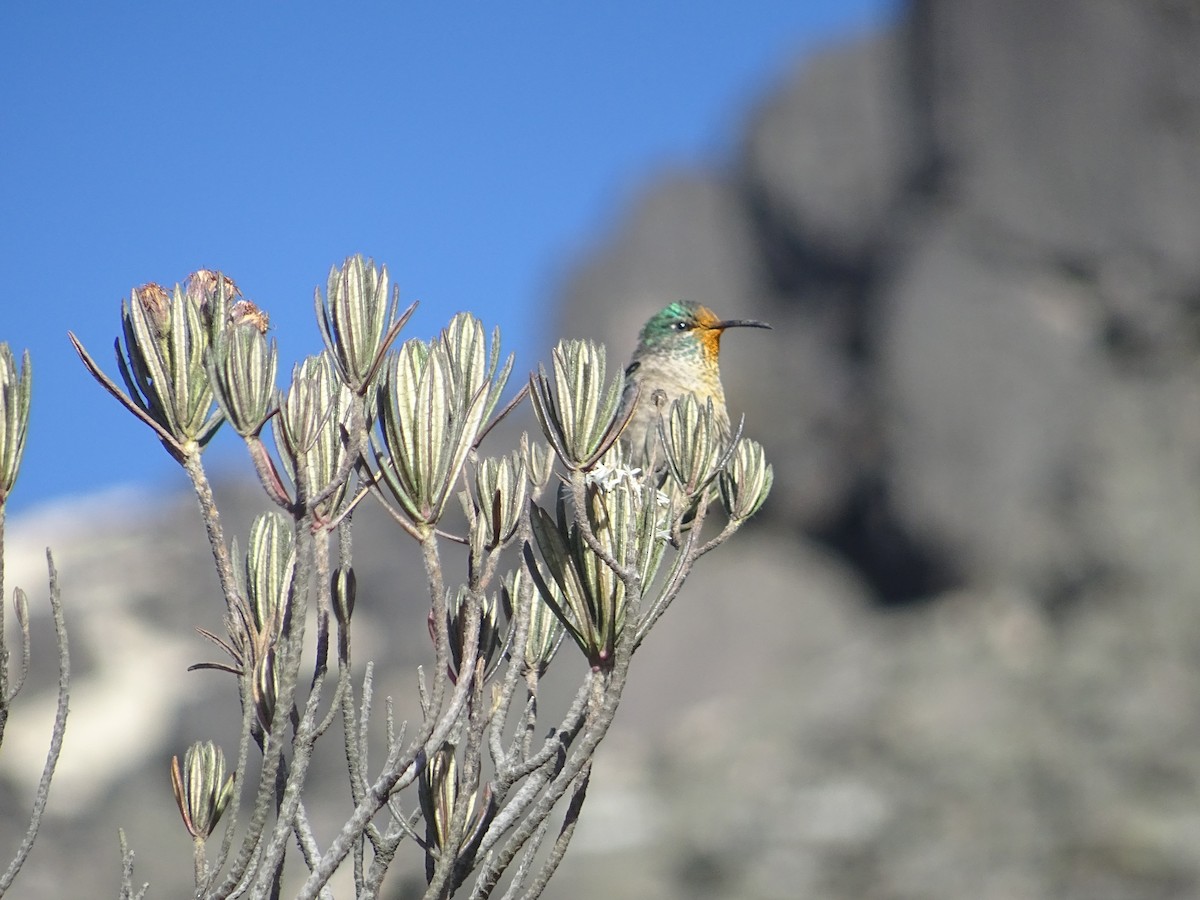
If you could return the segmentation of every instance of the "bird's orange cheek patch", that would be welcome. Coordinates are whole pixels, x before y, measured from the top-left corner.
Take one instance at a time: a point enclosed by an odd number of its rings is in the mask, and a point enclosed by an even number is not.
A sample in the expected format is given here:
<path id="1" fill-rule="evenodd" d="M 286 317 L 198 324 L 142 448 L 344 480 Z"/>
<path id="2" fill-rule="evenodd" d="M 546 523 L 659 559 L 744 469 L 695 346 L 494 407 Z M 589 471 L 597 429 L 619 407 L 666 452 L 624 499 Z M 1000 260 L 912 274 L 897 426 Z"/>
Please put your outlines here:
<path id="1" fill-rule="evenodd" d="M 719 352 L 719 343 L 722 331 L 718 329 L 712 329 L 699 332 L 699 337 L 703 346 L 706 357 L 710 360 L 716 360 Z"/>
<path id="2" fill-rule="evenodd" d="M 711 361 L 716 360 L 719 350 L 719 345 L 722 329 L 715 329 L 711 326 L 717 325 L 721 320 L 710 310 L 706 307 L 701 307 L 695 312 L 695 317 L 698 327 L 695 332 L 700 340 L 705 352 L 707 359 Z"/>

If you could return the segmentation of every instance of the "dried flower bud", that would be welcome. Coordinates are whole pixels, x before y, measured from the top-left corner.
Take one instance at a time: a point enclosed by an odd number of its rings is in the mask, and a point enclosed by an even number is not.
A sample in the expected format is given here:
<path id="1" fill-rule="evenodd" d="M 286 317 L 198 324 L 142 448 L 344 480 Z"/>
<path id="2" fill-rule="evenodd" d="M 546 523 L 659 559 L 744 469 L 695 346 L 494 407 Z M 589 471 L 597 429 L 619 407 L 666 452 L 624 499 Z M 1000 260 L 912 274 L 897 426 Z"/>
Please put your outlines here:
<path id="1" fill-rule="evenodd" d="M 261 334 L 265 334 L 270 327 L 268 314 L 251 301 L 247 300 L 240 300 L 231 305 L 229 316 L 229 323 L 234 327 L 245 325 L 252 327 Z"/>
<path id="2" fill-rule="evenodd" d="M 205 310 L 209 309 L 210 299 L 223 290 L 223 296 L 229 299 L 242 297 L 241 291 L 233 280 L 222 273 L 208 269 L 199 269 L 189 275 L 185 282 L 185 293 L 188 299 L 200 309 Z"/>
<path id="3" fill-rule="evenodd" d="M 170 329 L 170 319 L 171 299 L 167 291 L 160 284 L 149 282 L 135 289 L 134 296 L 136 300 L 145 310 L 159 339 L 165 338 Z"/>

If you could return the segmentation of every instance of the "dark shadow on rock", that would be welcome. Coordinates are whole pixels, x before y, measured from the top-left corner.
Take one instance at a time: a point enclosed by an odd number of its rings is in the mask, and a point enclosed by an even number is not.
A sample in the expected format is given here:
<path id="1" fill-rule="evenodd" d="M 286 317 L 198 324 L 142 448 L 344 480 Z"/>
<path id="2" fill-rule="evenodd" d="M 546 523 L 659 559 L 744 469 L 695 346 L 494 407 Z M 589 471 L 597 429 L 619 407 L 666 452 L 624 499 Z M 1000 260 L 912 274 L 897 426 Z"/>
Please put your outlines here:
<path id="1" fill-rule="evenodd" d="M 894 513 L 886 487 L 878 478 L 863 479 L 852 489 L 838 515 L 810 536 L 842 557 L 869 585 L 878 604 L 883 607 L 896 607 L 925 602 L 962 583 L 962 577 L 947 554 L 911 533 Z"/>

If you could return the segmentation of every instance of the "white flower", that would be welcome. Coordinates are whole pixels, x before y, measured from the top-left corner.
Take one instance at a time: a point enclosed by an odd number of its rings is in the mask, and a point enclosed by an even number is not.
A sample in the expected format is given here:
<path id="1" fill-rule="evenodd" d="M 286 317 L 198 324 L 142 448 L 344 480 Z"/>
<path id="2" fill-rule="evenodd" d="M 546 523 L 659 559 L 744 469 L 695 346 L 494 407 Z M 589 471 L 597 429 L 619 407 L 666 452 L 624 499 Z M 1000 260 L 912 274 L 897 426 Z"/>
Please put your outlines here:
<path id="1" fill-rule="evenodd" d="M 601 461 L 586 474 L 586 483 L 597 486 L 602 492 L 609 493 L 627 482 L 630 487 L 637 487 L 641 472 L 640 468 L 621 465 L 611 466 Z"/>

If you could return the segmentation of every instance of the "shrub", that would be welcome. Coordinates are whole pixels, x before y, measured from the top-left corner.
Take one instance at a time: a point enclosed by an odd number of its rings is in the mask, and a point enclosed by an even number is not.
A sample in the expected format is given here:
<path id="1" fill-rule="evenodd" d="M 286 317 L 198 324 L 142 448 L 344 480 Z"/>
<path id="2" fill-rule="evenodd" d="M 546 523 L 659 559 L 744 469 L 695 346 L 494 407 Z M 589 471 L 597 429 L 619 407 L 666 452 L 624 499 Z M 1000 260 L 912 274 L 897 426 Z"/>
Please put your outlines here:
<path id="1" fill-rule="evenodd" d="M 660 433 L 666 462 L 655 472 L 641 472 L 616 443 L 627 417 L 620 381 L 607 379 L 604 348 L 568 340 L 554 348 L 551 376 L 541 368 L 501 407 L 513 366 L 474 315 L 459 313 L 434 340 L 396 341 L 413 308 L 401 312 L 386 269 L 356 256 L 334 270 L 314 299 L 324 350 L 295 366 L 286 389 L 276 388 L 277 350 L 265 315 L 225 276 L 202 270 L 169 292 L 154 284 L 138 288 L 122 306 L 117 358 L 121 386 L 107 376 L 74 336 L 70 338 L 89 372 L 133 415 L 147 425 L 191 480 L 223 594 L 225 633 L 204 632 L 225 657 L 195 666 L 232 673 L 239 689 L 241 731 L 230 771 L 223 748 L 201 739 L 173 760 L 169 773 L 184 826 L 194 845 L 195 897 L 278 896 L 284 873 L 304 879 L 298 897 L 329 896 L 328 880 L 342 866 L 352 867 L 357 897 L 376 897 L 389 867 L 423 861 L 428 897 L 539 896 L 564 856 L 584 804 L 595 750 L 608 731 L 628 681 L 632 656 L 681 589 L 697 559 L 722 544 L 758 509 L 770 488 L 771 470 L 753 441 L 721 436 L 711 411 L 688 396 L 664 412 Z M 373 720 L 374 670 L 352 662 L 356 591 L 351 523 L 361 502 L 380 502 L 400 532 L 419 546 L 426 576 L 433 665 L 418 673 L 420 721 L 401 725 Z M 205 446 L 224 423 L 241 436 L 262 486 L 265 504 L 241 547 L 225 533 L 202 460 Z M 334 834 L 318 834 L 303 800 L 316 741 L 340 730 L 352 810 Z M 6 345 L 1 347 L 0 511 L 15 478 L 29 406 L 30 363 L 18 371 Z M 524 435 L 505 455 L 482 456 L 481 446 L 495 423 L 530 394 L 548 447 Z M 61 713 L 26 845 L 34 838 L 65 725 L 68 657 L 52 562 L 51 591 L 62 656 Z M 572 702 L 560 722 L 545 723 L 537 699 L 544 678 L 581 676 Z M 10 696 L 6 650 L 0 664 L 0 738 Z M 131 855 L 126 848 L 122 896 L 136 897 Z M 368 738 L 384 731 L 385 758 L 368 762 Z M 448 544 L 461 544 L 466 571 L 450 573 Z M 562 657 L 579 652 L 586 664 L 572 668 Z"/>

